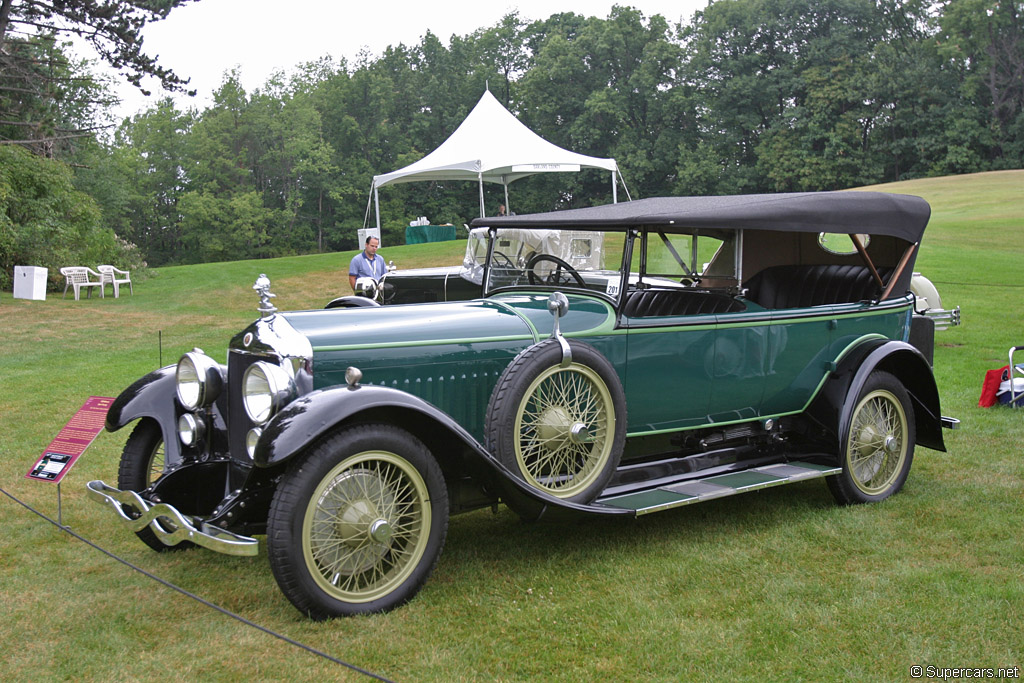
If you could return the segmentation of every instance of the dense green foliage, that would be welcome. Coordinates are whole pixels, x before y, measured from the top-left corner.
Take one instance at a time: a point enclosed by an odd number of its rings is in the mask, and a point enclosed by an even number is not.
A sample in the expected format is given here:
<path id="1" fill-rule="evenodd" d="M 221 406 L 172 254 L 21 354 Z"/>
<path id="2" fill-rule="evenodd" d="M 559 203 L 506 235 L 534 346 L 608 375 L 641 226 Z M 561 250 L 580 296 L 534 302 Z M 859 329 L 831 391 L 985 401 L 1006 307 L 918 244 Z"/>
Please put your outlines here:
<path id="1" fill-rule="evenodd" d="M 616 158 L 632 196 L 823 190 L 913 178 L 1024 167 L 1024 3 L 986 0 L 716 0 L 681 25 L 619 6 L 605 19 L 562 13 L 529 24 L 512 12 L 495 25 L 445 42 L 428 30 L 417 46 L 395 45 L 378 55 L 362 54 L 354 63 L 324 59 L 278 74 L 248 93 L 237 72 L 226 73 L 210 107 L 182 110 L 169 98 L 123 122 L 110 142 L 75 152 L 77 186 L 98 201 L 105 226 L 140 247 L 153 265 L 267 257 L 355 248 L 358 229 L 374 219 L 369 199 L 372 175 L 403 167 L 430 152 L 454 131 L 486 88 L 538 134 L 563 147 L 594 156 Z M 477 189 L 472 183 L 434 182 L 388 186 L 379 193 L 385 245 L 403 243 L 405 225 L 416 215 L 461 226 L 477 214 Z M 577 174 L 542 174 L 514 183 L 510 207 L 519 213 L 608 202 L 611 191 L 606 173 L 586 170 Z M 485 188 L 488 212 L 503 202 L 500 186 Z"/>
<path id="2" fill-rule="evenodd" d="M 108 80 L 94 76 L 86 63 L 69 58 L 67 38 L 75 35 L 93 46 L 100 57 L 141 90 L 143 77 L 155 78 L 168 91 L 184 91 L 187 82 L 142 52 L 142 27 L 192 0 L 128 0 L 120 3 L 103 0 L 0 0 L 0 287 L 10 287 L 14 264 L 30 264 L 50 268 L 50 288 L 60 286 L 60 266 L 110 263 L 137 271 L 146 265 L 137 247 L 124 239 L 126 226 L 104 222 L 127 214 L 125 194 L 134 188 L 119 186 L 117 175 L 95 171 L 116 163 L 117 151 L 99 148 L 94 137 L 110 117 L 109 108 L 115 103 Z M 73 178 L 71 168 L 91 169 Z"/>
<path id="3" fill-rule="evenodd" d="M 49 268 L 51 288 L 62 282 L 59 267 L 70 265 L 88 265 L 94 269 L 98 264 L 115 263 L 124 268 L 138 269 L 146 265 L 137 249 L 118 237 L 113 229 L 100 227 L 100 211 L 96 202 L 88 195 L 74 188 L 70 167 L 34 155 L 19 146 L 0 146 L 0 287 L 10 288 L 14 265 L 28 264 Z"/>

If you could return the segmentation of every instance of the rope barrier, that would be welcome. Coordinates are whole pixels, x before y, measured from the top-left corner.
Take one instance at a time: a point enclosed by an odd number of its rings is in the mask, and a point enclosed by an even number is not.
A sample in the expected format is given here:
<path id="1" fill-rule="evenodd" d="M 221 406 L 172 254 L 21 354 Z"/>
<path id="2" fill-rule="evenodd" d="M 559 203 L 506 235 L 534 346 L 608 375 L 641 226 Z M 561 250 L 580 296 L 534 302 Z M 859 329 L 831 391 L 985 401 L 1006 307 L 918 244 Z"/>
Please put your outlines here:
<path id="1" fill-rule="evenodd" d="M 1024 284 L 1012 283 L 989 283 L 967 282 L 959 282 L 949 281 L 933 280 L 929 278 L 930 281 L 934 284 L 939 284 L 959 286 L 997 287 L 1006 288 L 1020 288 L 1024 287 Z"/>
<path id="2" fill-rule="evenodd" d="M 161 578 L 135 565 L 92 542 L 33 508 L 5 490 L 0 487 L 0 492 L 27 510 L 64 532 L 131 569 L 185 596 L 248 626 L 322 658 L 384 683 L 393 683 L 391 680 L 325 653 L 253 622 Z"/>

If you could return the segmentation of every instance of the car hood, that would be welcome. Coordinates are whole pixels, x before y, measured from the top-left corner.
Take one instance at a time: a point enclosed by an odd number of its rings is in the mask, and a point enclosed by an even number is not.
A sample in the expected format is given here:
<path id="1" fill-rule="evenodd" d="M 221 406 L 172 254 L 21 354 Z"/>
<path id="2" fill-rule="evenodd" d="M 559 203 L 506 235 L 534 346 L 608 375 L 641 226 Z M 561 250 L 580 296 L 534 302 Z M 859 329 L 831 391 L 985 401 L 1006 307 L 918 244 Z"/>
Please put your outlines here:
<path id="1" fill-rule="evenodd" d="M 491 339 L 521 339 L 529 343 L 536 340 L 536 334 L 527 320 L 511 307 L 497 301 L 476 300 L 472 301 L 322 310 L 280 313 L 296 331 L 305 336 L 316 353 L 330 351 L 427 345 L 435 343 L 469 343 Z"/>

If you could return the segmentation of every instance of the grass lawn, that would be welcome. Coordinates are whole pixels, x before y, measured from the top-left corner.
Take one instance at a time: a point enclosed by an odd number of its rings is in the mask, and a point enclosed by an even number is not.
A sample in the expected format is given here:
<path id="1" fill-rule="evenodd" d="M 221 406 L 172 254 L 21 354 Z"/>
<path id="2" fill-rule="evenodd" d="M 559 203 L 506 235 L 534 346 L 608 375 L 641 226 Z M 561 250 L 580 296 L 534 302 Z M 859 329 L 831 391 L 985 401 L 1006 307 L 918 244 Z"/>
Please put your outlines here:
<path id="1" fill-rule="evenodd" d="M 431 580 L 410 604 L 390 614 L 314 623 L 302 617 L 278 591 L 264 552 L 258 558 L 232 558 L 201 550 L 155 554 L 115 522 L 110 511 L 85 498 L 84 484 L 93 478 L 116 482 L 119 453 L 130 430 L 101 434 L 62 484 L 62 520 L 77 533 L 140 567 L 267 628 L 396 681 L 582 680 L 910 680 L 911 667 L 1024 667 L 1024 410 L 976 408 L 985 370 L 1006 365 L 1008 348 L 1024 341 L 1024 170 L 905 182 L 872 188 L 924 196 L 934 209 L 916 267 L 936 283 L 946 306 L 961 305 L 964 325 L 937 334 L 935 369 L 945 414 L 962 419 L 962 429 L 946 433 L 947 454 L 919 448 L 904 492 L 878 505 L 838 508 L 820 479 L 629 520 L 597 520 L 569 526 L 523 524 L 505 507 L 453 517 L 445 549 Z M 252 283 L 260 272 L 270 275 L 278 309 L 316 308 L 347 291 L 348 253 L 165 268 L 135 285 L 135 296 L 75 301 L 50 292 L 45 303 L 0 296 L 0 488 L 56 519 L 57 487 L 23 478 L 33 462 L 89 395 L 115 396 L 135 379 L 197 346 L 223 359 L 229 338 L 257 315 Z M 239 623 L 138 574 L 0 496 L 1 680 L 364 680 L 363 676 Z M 401 267 L 459 263 L 465 242 L 382 248 L 381 254 Z"/>

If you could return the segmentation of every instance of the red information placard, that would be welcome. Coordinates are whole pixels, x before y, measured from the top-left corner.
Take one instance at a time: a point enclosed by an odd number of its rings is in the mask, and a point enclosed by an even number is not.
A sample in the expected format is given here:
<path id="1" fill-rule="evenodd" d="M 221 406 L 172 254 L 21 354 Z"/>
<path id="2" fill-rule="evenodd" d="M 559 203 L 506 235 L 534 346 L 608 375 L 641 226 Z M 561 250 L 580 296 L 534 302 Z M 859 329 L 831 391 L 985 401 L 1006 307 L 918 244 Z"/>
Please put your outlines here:
<path id="1" fill-rule="evenodd" d="M 59 483 L 104 427 L 105 417 L 114 398 L 93 396 L 89 398 L 68 422 L 46 449 L 43 454 L 28 473 L 26 478 Z"/>

